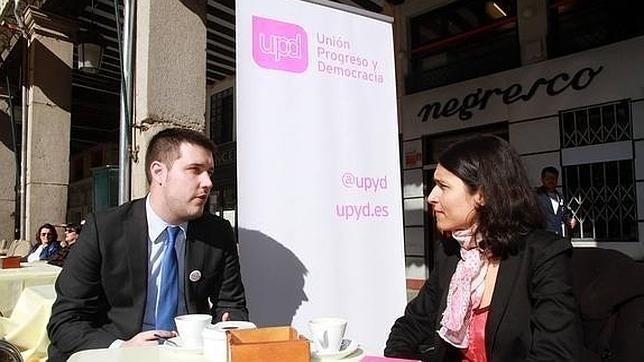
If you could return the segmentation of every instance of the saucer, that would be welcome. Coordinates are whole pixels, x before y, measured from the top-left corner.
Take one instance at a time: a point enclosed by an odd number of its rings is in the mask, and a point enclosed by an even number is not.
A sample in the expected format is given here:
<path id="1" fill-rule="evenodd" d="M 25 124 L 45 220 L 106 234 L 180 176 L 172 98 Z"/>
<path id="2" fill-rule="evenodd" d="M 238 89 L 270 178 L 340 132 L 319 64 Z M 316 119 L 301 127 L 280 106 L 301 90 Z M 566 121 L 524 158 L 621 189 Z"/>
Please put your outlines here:
<path id="1" fill-rule="evenodd" d="M 338 351 L 312 351 L 312 357 L 319 359 L 336 360 L 341 359 L 348 356 L 354 352 L 358 349 L 358 344 L 354 341 L 347 339 L 343 339 L 340 350 Z"/>
<path id="2" fill-rule="evenodd" d="M 179 336 L 168 339 L 168 341 L 172 343 L 165 343 L 161 346 L 170 350 L 173 350 L 178 352 L 195 353 L 202 353 L 203 349 L 198 347 L 184 347 L 180 336 Z"/>

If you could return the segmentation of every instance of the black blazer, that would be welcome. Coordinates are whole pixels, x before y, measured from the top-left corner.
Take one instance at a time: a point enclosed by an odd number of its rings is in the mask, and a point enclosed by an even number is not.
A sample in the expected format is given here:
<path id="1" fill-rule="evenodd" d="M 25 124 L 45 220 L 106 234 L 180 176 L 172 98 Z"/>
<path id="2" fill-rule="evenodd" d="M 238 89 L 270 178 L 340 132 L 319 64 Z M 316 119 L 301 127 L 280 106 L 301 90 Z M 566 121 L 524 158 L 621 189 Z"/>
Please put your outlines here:
<path id="1" fill-rule="evenodd" d="M 87 349 L 108 347 L 116 338 L 126 340 L 141 332 L 146 304 L 148 268 L 148 230 L 144 199 L 138 199 L 116 208 L 102 211 L 88 217 L 74 249 L 70 253 L 56 282 L 57 298 L 52 308 L 52 313 L 47 329 L 51 343 L 49 349 L 49 361 L 65 360 L 74 352 Z M 225 312 L 229 312 L 231 320 L 248 320 L 244 290 L 241 279 L 237 247 L 231 225 L 224 219 L 205 213 L 201 218 L 189 222 L 185 246 L 184 289 L 185 303 L 188 313 L 211 313 L 216 320 Z M 189 273 L 194 270 L 201 270 L 201 278 L 195 282 L 189 280 Z M 213 305 L 209 307 L 209 298 Z"/>
<path id="2" fill-rule="evenodd" d="M 561 193 L 559 193 L 556 189 L 555 192 L 559 198 L 559 205 L 556 213 L 553 209 L 550 197 L 543 187 L 539 187 L 536 191 L 537 200 L 544 218 L 544 229 L 560 235 L 562 234 L 562 224 L 565 224 L 571 217 L 571 213 L 566 205 L 566 201 Z"/>
<path id="3" fill-rule="evenodd" d="M 571 243 L 548 232 L 538 230 L 517 241 L 515 251 L 501 261 L 488 316 L 485 333 L 487 354 L 489 362 L 526 361 L 577 361 L 582 343 L 580 320 L 572 287 L 572 277 L 570 265 Z M 419 358 L 436 361 L 462 361 L 459 351 L 440 338 L 437 333 L 445 306 L 449 284 L 460 256 L 458 243 L 452 239 L 443 241 L 443 246 L 436 249 L 434 265 L 430 277 L 420 291 L 418 296 L 407 305 L 404 316 L 398 319 L 393 326 L 386 345 L 385 356 Z M 423 354 L 419 349 L 423 344 L 432 352 Z"/>

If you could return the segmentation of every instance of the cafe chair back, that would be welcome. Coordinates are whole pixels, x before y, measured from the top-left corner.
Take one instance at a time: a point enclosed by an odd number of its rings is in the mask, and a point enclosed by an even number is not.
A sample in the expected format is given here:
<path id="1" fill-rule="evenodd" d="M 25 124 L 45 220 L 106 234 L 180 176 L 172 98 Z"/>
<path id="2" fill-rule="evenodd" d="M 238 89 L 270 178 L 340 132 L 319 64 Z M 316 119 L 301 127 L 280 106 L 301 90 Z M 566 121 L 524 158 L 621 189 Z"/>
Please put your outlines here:
<path id="1" fill-rule="evenodd" d="M 31 248 L 31 243 L 27 240 L 14 240 L 9 246 L 7 250 L 7 256 L 20 256 L 22 257 L 27 256 Z"/>
<path id="2" fill-rule="evenodd" d="M 600 361 L 640 362 L 644 360 L 644 299 L 644 263 L 637 262 L 626 255 L 614 250 L 599 248 L 574 248 L 572 257 L 573 277 L 573 288 L 579 303 L 584 337 L 584 355 L 580 360 L 591 362 Z"/>
<path id="3" fill-rule="evenodd" d="M 0 362 L 22 362 L 23 360 L 20 350 L 14 345 L 9 342 L 4 340 L 0 340 Z"/>

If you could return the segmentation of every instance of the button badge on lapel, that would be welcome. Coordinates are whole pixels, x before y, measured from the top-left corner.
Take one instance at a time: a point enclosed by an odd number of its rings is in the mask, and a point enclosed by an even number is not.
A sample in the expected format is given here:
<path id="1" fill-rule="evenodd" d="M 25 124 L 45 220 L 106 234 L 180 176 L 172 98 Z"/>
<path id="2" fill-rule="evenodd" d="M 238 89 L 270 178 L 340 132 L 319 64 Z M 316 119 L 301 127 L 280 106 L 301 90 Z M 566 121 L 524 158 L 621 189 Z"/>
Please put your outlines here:
<path id="1" fill-rule="evenodd" d="M 202 275 L 200 271 L 198 270 L 194 270 L 190 272 L 189 276 L 189 280 L 192 282 L 196 282 L 200 280 Z"/>

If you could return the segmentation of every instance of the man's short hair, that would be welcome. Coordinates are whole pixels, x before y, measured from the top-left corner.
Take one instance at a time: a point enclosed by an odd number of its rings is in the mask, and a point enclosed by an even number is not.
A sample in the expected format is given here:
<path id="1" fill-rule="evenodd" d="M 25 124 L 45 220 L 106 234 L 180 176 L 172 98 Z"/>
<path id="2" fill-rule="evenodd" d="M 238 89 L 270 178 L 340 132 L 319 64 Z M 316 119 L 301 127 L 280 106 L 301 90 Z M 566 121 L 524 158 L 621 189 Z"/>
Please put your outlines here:
<path id="1" fill-rule="evenodd" d="M 169 128 L 161 131 L 154 135 L 150 141 L 147 149 L 145 158 L 146 176 L 148 183 L 151 183 L 152 177 L 150 169 L 151 164 L 155 161 L 162 162 L 169 170 L 176 159 L 180 158 L 180 148 L 181 144 L 186 143 L 198 146 L 208 150 L 214 154 L 216 147 L 214 142 L 201 133 L 193 130 L 182 128 Z"/>
<path id="2" fill-rule="evenodd" d="M 544 167 L 541 172 L 541 177 L 543 178 L 546 174 L 547 173 L 553 174 L 557 176 L 559 175 L 559 172 L 555 167 L 551 166 L 546 166 L 548 167 Z"/>

